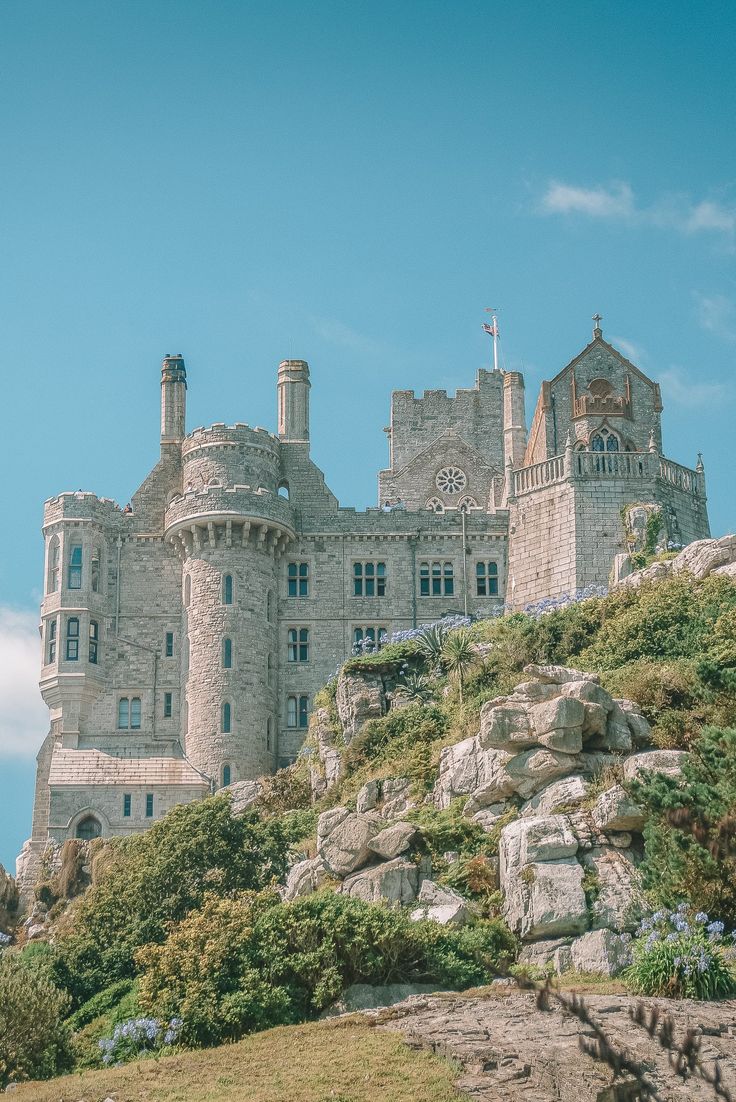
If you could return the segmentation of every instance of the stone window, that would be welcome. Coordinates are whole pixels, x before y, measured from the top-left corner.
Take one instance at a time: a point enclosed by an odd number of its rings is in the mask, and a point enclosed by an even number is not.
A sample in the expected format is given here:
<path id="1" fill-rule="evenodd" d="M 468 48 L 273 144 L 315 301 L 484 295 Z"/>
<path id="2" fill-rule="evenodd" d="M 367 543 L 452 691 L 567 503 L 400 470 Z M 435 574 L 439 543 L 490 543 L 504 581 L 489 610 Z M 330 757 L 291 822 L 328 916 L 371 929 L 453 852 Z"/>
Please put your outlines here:
<path id="1" fill-rule="evenodd" d="M 461 512 L 466 512 L 478 508 L 478 504 L 474 498 L 470 496 L 465 496 L 459 501 L 458 507 Z"/>
<path id="2" fill-rule="evenodd" d="M 426 509 L 435 513 L 441 514 L 445 512 L 443 502 L 436 496 L 429 499 L 426 503 Z"/>
<path id="3" fill-rule="evenodd" d="M 437 488 L 440 492 L 451 496 L 461 493 L 467 483 L 467 478 L 464 472 L 459 468 L 455 466 L 448 466 L 441 469 L 436 475 L 435 484 Z"/>
<path id="4" fill-rule="evenodd" d="M 99 636 L 99 627 L 98 622 L 94 620 L 90 620 L 89 627 L 89 662 L 92 664 L 97 664 L 98 660 Z"/>
<path id="5" fill-rule="evenodd" d="M 131 794 L 123 794 L 123 817 L 130 817 L 131 815 L 132 803 Z"/>
<path id="6" fill-rule="evenodd" d="M 125 730 L 139 730 L 141 726 L 141 697 L 121 697 L 118 701 L 118 729 Z"/>
<path id="7" fill-rule="evenodd" d="M 273 684 L 273 656 L 269 653 L 267 657 L 267 684 L 272 687 Z"/>
<path id="8" fill-rule="evenodd" d="M 47 637 L 47 662 L 52 663 L 56 661 L 57 639 L 57 620 L 55 616 L 52 620 L 47 621 L 46 633 Z"/>
<path id="9" fill-rule="evenodd" d="M 388 642 L 388 634 L 385 626 L 378 626 L 371 625 L 355 627 L 353 633 L 353 643 L 352 650 L 355 655 L 377 651 Z"/>
<path id="10" fill-rule="evenodd" d="M 79 641 L 80 623 L 78 617 L 68 617 L 66 627 L 66 660 L 71 661 L 77 661 L 79 657 Z"/>
<path id="11" fill-rule="evenodd" d="M 309 661 L 309 629 L 305 627 L 288 629 L 287 638 L 287 658 L 290 663 L 301 663 Z"/>
<path id="12" fill-rule="evenodd" d="M 59 585 L 60 551 L 60 544 L 58 536 L 54 536 L 51 541 L 49 546 L 48 561 L 47 592 L 54 592 L 58 589 Z"/>
<path id="13" fill-rule="evenodd" d="M 454 594 L 454 567 L 450 561 L 420 562 L 420 596 L 450 596 Z"/>
<path id="14" fill-rule="evenodd" d="M 603 428 L 591 437 L 590 445 L 590 449 L 595 452 L 612 451 L 619 451 L 620 447 L 619 438 L 607 428 Z"/>
<path id="15" fill-rule="evenodd" d="M 173 711 L 173 692 L 169 691 L 164 692 L 163 714 L 164 718 L 171 718 Z"/>
<path id="16" fill-rule="evenodd" d="M 174 633 L 170 631 L 165 633 L 165 657 L 173 657 L 174 651 Z"/>
<path id="17" fill-rule="evenodd" d="M 233 580 L 232 575 L 228 574 L 223 576 L 222 583 L 222 603 L 225 605 L 232 605 L 233 601 Z"/>
<path id="18" fill-rule="evenodd" d="M 75 833 L 77 838 L 83 840 L 90 840 L 100 837 L 102 833 L 101 822 L 93 815 L 87 815 L 77 825 Z"/>
<path id="19" fill-rule="evenodd" d="M 146 793 L 146 807 L 145 814 L 147 818 L 153 817 L 154 813 L 154 797 L 153 793 Z"/>
<path id="20" fill-rule="evenodd" d="M 477 596 L 482 597 L 497 596 L 499 591 L 498 584 L 498 564 L 494 561 L 482 561 L 476 563 L 476 590 Z"/>
<path id="21" fill-rule="evenodd" d="M 308 726 L 308 697 L 305 695 L 291 695 L 287 697 L 287 727 L 294 729 L 306 729 Z"/>
<path id="22" fill-rule="evenodd" d="M 92 591 L 96 593 L 100 591 L 101 571 L 100 572 L 101 562 L 101 552 L 99 547 L 94 547 L 91 554 L 90 565 L 90 582 Z"/>
<path id="23" fill-rule="evenodd" d="M 231 767 L 228 763 L 222 766 L 222 787 L 226 787 L 230 785 L 231 781 Z"/>
<path id="24" fill-rule="evenodd" d="M 191 576 L 187 574 L 184 579 L 184 602 L 185 608 L 189 606 L 191 599 Z"/>
<path id="25" fill-rule="evenodd" d="M 273 621 L 274 608 L 273 607 L 274 603 L 273 594 L 272 590 L 268 590 L 266 598 L 266 616 L 269 623 Z"/>
<path id="26" fill-rule="evenodd" d="M 305 597 L 309 596 L 309 564 L 303 561 L 301 562 L 289 562 L 287 568 L 287 593 L 288 597 Z"/>
<path id="27" fill-rule="evenodd" d="M 382 562 L 367 561 L 354 563 L 353 571 L 354 575 L 354 596 L 359 597 L 384 597 L 386 592 L 386 564 Z"/>
<path id="28" fill-rule="evenodd" d="M 222 644 L 222 664 L 223 668 L 228 669 L 232 668 L 233 662 L 233 653 L 232 640 L 229 638 L 224 638 Z"/>
<path id="29" fill-rule="evenodd" d="M 230 733 L 232 724 L 232 708 L 230 702 L 226 702 L 222 704 L 221 727 L 222 733 Z"/>
<path id="30" fill-rule="evenodd" d="M 81 589 L 82 583 L 82 568 L 83 556 L 82 545 L 78 543 L 70 547 L 67 584 L 69 589 Z"/>

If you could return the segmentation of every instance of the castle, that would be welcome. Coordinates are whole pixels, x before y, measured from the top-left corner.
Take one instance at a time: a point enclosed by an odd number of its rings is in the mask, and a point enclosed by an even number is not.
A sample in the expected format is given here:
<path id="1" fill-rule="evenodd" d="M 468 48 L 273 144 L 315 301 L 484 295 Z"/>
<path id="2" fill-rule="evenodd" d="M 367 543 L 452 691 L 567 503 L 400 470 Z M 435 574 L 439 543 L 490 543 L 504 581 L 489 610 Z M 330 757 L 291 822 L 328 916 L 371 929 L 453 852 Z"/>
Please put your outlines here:
<path id="1" fill-rule="evenodd" d="M 178 803 L 199 799 L 215 789 L 272 771 L 294 759 L 305 736 L 314 695 L 359 643 L 456 612 L 479 616 L 608 582 L 613 561 L 636 538 L 625 522 L 628 507 L 658 511 L 665 540 L 682 545 L 709 535 L 703 467 L 685 468 L 662 455 L 660 388 L 604 339 L 597 315 L 591 343 L 541 389 L 528 434 L 522 374 L 480 369 L 474 387 L 457 391 L 395 392 L 392 397 L 388 467 L 379 474 L 379 507 L 361 512 L 340 506 L 309 454 L 309 365 L 296 359 L 278 365 L 278 432 L 224 422 L 185 432 L 186 372 L 182 356 L 166 356 L 161 372 L 161 458 L 126 508 L 89 493 L 63 493 L 44 503 L 45 591 L 41 612 L 42 664 L 40 689 L 50 711 L 50 730 L 39 753 L 32 837 L 18 862 L 27 883 L 48 840 L 128 834 L 145 828 Z"/>

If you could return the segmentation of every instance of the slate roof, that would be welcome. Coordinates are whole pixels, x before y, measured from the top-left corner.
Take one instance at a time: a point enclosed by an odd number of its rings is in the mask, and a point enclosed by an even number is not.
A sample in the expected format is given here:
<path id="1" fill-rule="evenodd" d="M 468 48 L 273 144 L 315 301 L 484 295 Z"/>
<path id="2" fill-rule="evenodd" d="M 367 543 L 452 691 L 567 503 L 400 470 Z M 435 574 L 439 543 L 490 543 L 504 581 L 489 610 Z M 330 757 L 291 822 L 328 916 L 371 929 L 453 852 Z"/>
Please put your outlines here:
<path id="1" fill-rule="evenodd" d="M 122 757 L 96 750 L 56 749 L 53 754 L 48 784 L 52 787 L 90 785 L 138 785 L 150 787 L 167 785 L 198 786 L 208 789 L 209 783 L 186 760 L 167 757 Z"/>

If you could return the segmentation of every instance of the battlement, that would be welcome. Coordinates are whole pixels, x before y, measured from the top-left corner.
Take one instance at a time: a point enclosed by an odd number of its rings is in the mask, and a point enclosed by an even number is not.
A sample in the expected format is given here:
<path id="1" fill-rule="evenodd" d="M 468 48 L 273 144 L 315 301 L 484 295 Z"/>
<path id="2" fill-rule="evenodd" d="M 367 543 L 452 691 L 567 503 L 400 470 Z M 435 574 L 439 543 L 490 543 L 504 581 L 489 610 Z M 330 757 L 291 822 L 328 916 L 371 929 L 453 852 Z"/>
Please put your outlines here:
<path id="1" fill-rule="evenodd" d="M 200 448 L 215 445 L 226 445 L 259 447 L 269 450 L 277 457 L 280 440 L 270 432 L 261 426 L 252 427 L 244 423 L 238 422 L 231 425 L 215 423 L 208 427 L 201 426 L 195 429 L 185 437 L 182 446 L 182 456 L 185 457 Z"/>
<path id="2" fill-rule="evenodd" d="M 257 522 L 261 521 L 281 525 L 286 531 L 293 531 L 294 523 L 292 509 L 289 502 L 265 488 L 246 485 L 236 485 L 227 487 L 211 485 L 201 490 L 187 492 L 172 499 L 166 510 L 165 521 L 166 535 L 185 524 L 220 518 L 224 521 L 238 519 L 248 519 Z"/>
<path id="3" fill-rule="evenodd" d="M 102 497 L 88 491 L 67 491 L 48 499 L 44 503 L 44 528 L 64 520 L 91 520 L 104 525 L 120 522 L 124 515 L 122 509 L 113 499 Z"/>

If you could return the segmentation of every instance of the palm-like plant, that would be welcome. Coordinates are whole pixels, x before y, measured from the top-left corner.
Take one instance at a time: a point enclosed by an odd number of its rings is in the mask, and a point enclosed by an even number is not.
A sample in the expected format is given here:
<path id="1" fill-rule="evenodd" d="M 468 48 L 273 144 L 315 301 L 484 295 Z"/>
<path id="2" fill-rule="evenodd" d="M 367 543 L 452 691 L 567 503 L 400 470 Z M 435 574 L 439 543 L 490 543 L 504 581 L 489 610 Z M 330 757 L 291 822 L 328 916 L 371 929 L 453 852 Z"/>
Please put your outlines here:
<path id="1" fill-rule="evenodd" d="M 447 671 L 458 683 L 460 700 L 463 703 L 463 695 L 465 675 L 478 659 L 478 651 L 467 628 L 461 628 L 447 634 L 442 646 L 441 657 L 442 664 Z"/>
<path id="2" fill-rule="evenodd" d="M 398 685 L 395 691 L 396 695 L 404 699 L 413 703 L 426 703 L 431 700 L 433 695 L 429 680 L 425 675 L 413 673 L 407 675 L 403 681 Z"/>
<path id="3" fill-rule="evenodd" d="M 438 623 L 427 626 L 416 639 L 418 649 L 428 661 L 432 667 L 437 667 L 441 664 L 444 645 L 449 633 L 444 625 Z"/>

